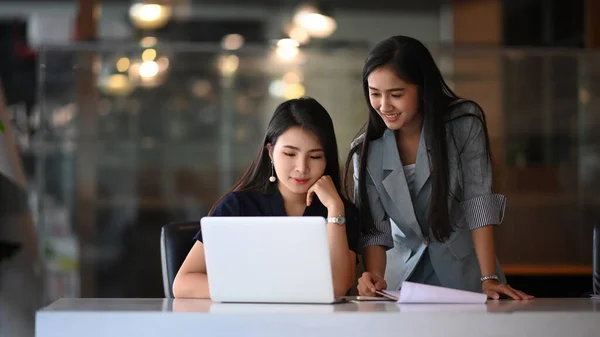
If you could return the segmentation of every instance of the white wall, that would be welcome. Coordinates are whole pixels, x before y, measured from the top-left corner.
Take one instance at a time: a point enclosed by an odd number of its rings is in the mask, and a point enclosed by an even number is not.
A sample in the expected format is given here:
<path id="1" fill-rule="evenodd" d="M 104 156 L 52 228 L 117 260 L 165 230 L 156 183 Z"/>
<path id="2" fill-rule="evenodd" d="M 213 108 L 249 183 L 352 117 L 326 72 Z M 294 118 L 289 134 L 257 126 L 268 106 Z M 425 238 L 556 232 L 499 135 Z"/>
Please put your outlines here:
<path id="1" fill-rule="evenodd" d="M 0 5 L 0 18 L 11 18 L 18 17 L 28 19 L 28 38 L 32 46 L 37 46 L 42 43 L 47 44 L 57 44 L 66 43 L 72 40 L 77 14 L 77 3 L 50 3 L 45 2 L 35 3 L 2 2 Z M 103 14 L 99 23 L 98 33 L 101 38 L 127 38 L 132 32 L 129 24 L 126 20 L 127 8 L 122 6 L 105 6 L 102 10 Z"/>

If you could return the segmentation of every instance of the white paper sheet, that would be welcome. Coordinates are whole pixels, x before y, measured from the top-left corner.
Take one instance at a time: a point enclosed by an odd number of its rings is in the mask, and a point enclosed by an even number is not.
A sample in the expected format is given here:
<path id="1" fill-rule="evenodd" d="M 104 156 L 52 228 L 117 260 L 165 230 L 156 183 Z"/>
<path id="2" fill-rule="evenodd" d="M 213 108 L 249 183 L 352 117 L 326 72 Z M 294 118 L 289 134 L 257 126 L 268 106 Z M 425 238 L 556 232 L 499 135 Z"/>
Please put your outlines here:
<path id="1" fill-rule="evenodd" d="M 416 304 L 414 303 L 410 304 L 405 303 L 396 305 L 399 307 L 401 312 L 487 312 L 487 308 L 486 304 L 479 303 L 477 304 L 470 303 L 466 304 L 462 303 L 458 303 L 428 304 Z"/>
<path id="2" fill-rule="evenodd" d="M 471 304 L 484 304 L 487 300 L 487 294 L 479 293 L 429 285 L 404 281 L 400 291 L 385 291 L 386 293 L 398 298 L 397 303 L 432 303 Z"/>

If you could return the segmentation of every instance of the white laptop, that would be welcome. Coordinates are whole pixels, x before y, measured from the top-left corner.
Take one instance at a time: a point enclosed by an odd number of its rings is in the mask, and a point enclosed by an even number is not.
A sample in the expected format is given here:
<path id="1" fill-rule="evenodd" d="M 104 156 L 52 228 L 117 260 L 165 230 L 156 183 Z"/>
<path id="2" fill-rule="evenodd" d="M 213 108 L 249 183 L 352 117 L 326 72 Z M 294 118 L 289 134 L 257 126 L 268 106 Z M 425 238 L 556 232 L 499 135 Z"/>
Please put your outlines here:
<path id="1" fill-rule="evenodd" d="M 207 273 L 211 299 L 216 302 L 277 303 L 335 303 L 343 301 L 334 297 L 329 249 L 326 228 L 326 220 L 322 217 L 203 217 L 201 221 L 202 236 L 204 245 Z"/>

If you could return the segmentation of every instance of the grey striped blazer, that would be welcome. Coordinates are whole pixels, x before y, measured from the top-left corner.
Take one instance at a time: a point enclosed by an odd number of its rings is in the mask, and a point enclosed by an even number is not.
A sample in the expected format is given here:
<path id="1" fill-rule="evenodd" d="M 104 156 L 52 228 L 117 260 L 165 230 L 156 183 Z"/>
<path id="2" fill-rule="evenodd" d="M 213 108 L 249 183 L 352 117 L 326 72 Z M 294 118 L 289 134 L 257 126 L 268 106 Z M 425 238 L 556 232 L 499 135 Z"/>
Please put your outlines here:
<path id="1" fill-rule="evenodd" d="M 445 243 L 435 240 L 428 224 L 429 205 L 431 192 L 430 163 L 424 132 L 422 132 L 416 159 L 415 186 L 417 193 L 412 200 L 404 173 L 403 165 L 399 157 L 393 132 L 388 129 L 381 138 L 371 141 L 369 145 L 366 183 L 367 195 L 374 223 L 374 230 L 360 238 L 362 248 L 375 245 L 384 246 L 387 250 L 387 262 L 385 276 L 389 289 L 398 289 L 403 281 L 409 277 L 419 261 L 426 247 L 428 247 L 431 263 L 441 284 L 446 287 L 481 292 L 480 278 L 481 274 L 470 231 L 483 226 L 500 224 L 504 218 L 505 196 L 491 192 L 492 168 L 486 153 L 483 125 L 478 117 L 481 113 L 477 105 L 468 101 L 461 101 L 451 107 L 446 122 L 449 165 L 449 187 L 453 197 L 448 198 L 449 216 L 456 229 Z M 355 197 L 358 191 L 358 155 L 354 154 L 354 175 Z M 497 261 L 496 270 L 504 283 L 505 278 Z M 360 136 L 354 143 L 362 141 Z"/>

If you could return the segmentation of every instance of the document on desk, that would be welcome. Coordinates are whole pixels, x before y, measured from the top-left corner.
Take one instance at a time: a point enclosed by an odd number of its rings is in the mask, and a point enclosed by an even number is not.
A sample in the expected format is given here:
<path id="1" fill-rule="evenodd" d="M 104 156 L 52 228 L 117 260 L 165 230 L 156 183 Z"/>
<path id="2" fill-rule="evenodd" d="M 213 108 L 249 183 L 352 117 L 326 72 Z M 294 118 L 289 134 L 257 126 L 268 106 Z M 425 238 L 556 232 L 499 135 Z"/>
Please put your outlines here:
<path id="1" fill-rule="evenodd" d="M 400 291 L 383 291 L 387 294 L 396 298 L 397 298 L 397 303 L 423 303 L 439 304 L 443 303 L 450 304 L 482 304 L 487 302 L 487 294 L 473 292 L 443 287 L 429 285 L 404 281 Z"/>

